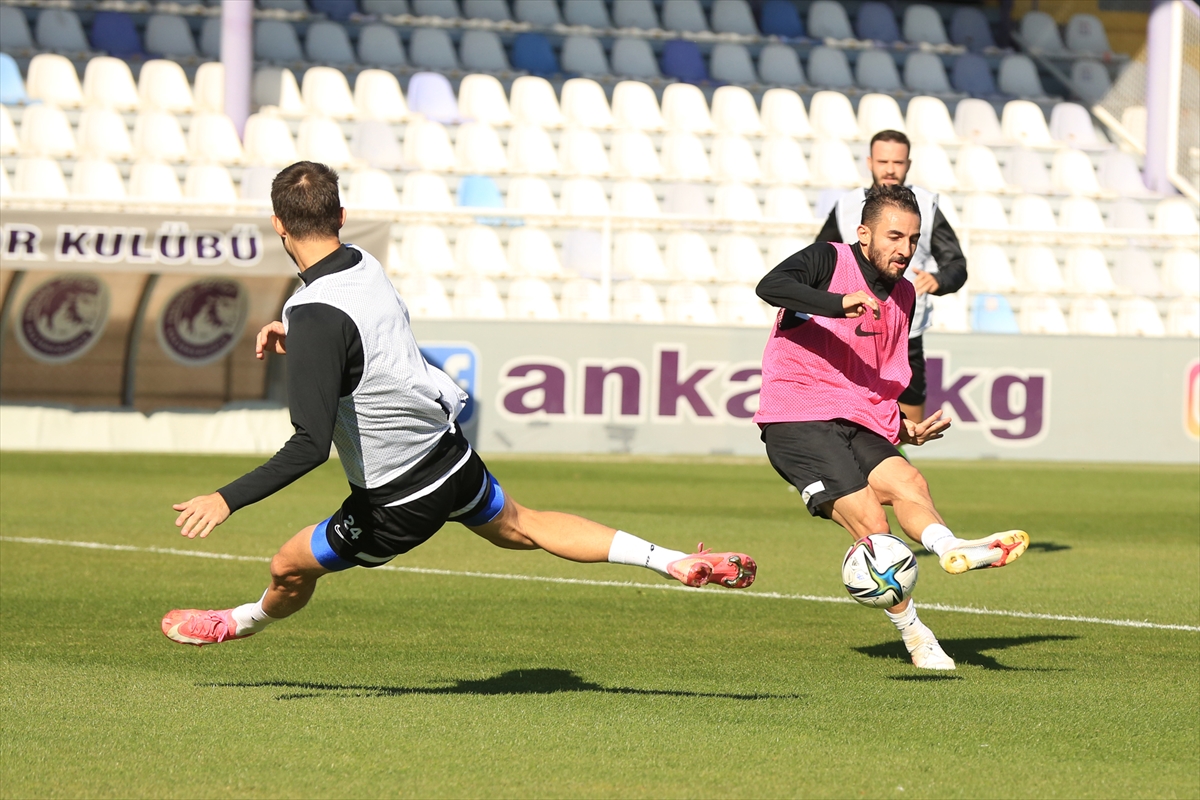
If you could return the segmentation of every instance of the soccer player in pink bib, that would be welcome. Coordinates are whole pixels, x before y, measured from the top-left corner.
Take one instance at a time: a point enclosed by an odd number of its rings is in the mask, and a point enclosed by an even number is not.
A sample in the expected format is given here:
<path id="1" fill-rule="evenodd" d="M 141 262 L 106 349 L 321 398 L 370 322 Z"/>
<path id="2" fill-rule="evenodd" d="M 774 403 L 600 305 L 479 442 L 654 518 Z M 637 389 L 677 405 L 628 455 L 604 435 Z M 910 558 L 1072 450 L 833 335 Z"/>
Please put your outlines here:
<path id="1" fill-rule="evenodd" d="M 760 406 L 754 420 L 759 424 L 770 462 L 785 480 L 796 487 L 811 514 L 836 521 L 856 539 L 890 531 L 883 505 L 891 505 L 905 534 L 938 556 L 942 568 L 954 575 L 979 568 L 1004 566 L 1019 557 L 1028 546 L 1028 534 L 1017 529 L 970 541 L 957 538 L 934 507 L 925 478 L 896 450 L 899 443 L 918 445 L 941 437 L 952 422 L 938 410 L 922 421 L 905 419 L 897 402 L 909 383 L 908 336 L 916 294 L 913 286 L 903 275 L 920 238 L 921 214 L 913 191 L 901 185 L 881 185 L 868 190 L 855 244 L 816 243 L 786 259 L 761 280 L 756 291 L 762 299 L 781 310 L 764 352 Z M 920 621 L 911 598 L 885 611 L 899 631 L 916 667 L 949 671 L 956 667 L 928 627 Z"/>

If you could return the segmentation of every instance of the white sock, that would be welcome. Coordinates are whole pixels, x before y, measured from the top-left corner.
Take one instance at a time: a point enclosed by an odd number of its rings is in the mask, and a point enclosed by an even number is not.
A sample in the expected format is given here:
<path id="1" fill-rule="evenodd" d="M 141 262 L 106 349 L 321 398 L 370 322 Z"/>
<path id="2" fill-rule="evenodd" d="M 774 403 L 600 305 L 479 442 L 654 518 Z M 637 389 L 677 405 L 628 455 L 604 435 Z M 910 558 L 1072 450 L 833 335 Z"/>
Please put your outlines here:
<path id="1" fill-rule="evenodd" d="M 887 616 L 901 634 L 904 643 L 910 652 L 921 642 L 933 637 L 932 631 L 920 621 L 917 615 L 915 603 L 910 600 L 907 609 L 897 614 L 884 610 Z"/>
<path id="2" fill-rule="evenodd" d="M 262 603 L 266 596 L 266 590 L 258 602 L 245 604 L 232 609 L 231 615 L 237 624 L 236 635 L 240 636 L 261 631 L 269 624 L 278 620 L 271 617 L 263 610 Z"/>
<path id="3" fill-rule="evenodd" d="M 685 553 L 664 548 L 623 531 L 617 531 L 613 539 L 608 557 L 608 562 L 613 563 L 645 567 L 657 572 L 665 577 L 671 577 L 666 567 L 671 562 L 686 556 Z"/>
<path id="4" fill-rule="evenodd" d="M 921 535 L 921 543 L 927 549 L 940 557 L 946 552 L 962 542 L 947 526 L 937 523 L 933 523 L 926 527 Z"/>

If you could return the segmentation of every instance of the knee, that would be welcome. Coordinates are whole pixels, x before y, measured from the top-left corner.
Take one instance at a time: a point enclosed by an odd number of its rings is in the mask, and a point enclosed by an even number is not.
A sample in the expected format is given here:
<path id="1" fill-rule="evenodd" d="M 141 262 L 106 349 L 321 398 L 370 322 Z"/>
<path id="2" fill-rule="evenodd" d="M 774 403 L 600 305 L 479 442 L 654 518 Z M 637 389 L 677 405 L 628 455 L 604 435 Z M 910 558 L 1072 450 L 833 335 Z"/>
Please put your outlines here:
<path id="1" fill-rule="evenodd" d="M 292 589 L 297 589 L 306 583 L 307 578 L 300 568 L 281 551 L 273 557 L 270 564 L 270 573 L 274 584 Z"/>

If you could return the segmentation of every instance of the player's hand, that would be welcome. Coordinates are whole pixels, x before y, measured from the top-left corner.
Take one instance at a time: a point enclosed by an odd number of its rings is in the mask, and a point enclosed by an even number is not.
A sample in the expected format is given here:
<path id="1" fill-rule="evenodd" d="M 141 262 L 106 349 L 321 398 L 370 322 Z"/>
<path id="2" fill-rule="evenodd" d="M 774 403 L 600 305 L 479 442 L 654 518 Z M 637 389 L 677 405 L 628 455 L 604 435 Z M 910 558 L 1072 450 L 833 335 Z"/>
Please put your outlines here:
<path id="1" fill-rule="evenodd" d="M 204 538 L 218 525 L 224 522 L 232 514 L 225 500 L 219 492 L 207 495 L 199 496 L 183 503 L 174 504 L 173 509 L 180 512 L 175 522 L 176 526 L 181 528 L 181 535 L 191 538 L 199 537 Z"/>
<path id="2" fill-rule="evenodd" d="M 902 419 L 899 433 L 900 443 L 918 446 L 930 441 L 942 438 L 946 429 L 951 426 L 951 418 L 942 419 L 942 411 L 938 410 L 923 421 L 918 423 L 907 419 Z"/>
<path id="3" fill-rule="evenodd" d="M 846 318 L 854 319 L 866 314 L 869 307 L 877 316 L 879 312 L 879 304 L 876 298 L 864 291 L 860 290 L 843 296 L 843 307 Z"/>
<path id="4" fill-rule="evenodd" d="M 933 293 L 939 288 L 939 284 L 935 276 L 922 270 L 914 268 L 912 271 L 914 275 L 913 281 L 917 294 L 922 294 Z"/>
<path id="5" fill-rule="evenodd" d="M 272 321 L 261 329 L 257 335 L 255 353 L 257 359 L 264 360 L 266 351 L 281 355 L 286 354 L 286 335 L 282 321 Z"/>

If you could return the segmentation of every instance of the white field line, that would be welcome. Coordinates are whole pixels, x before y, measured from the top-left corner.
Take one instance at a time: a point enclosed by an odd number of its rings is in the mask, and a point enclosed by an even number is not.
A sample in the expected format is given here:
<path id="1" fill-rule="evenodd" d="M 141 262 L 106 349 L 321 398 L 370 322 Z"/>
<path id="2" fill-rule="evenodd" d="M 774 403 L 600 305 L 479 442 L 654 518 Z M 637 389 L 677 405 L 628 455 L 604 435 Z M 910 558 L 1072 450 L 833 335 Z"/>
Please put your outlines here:
<path id="1" fill-rule="evenodd" d="M 846 604 L 855 604 L 851 598 L 770 592 L 711 592 L 675 584 L 645 584 L 632 582 L 610 581 L 500 573 L 491 573 L 383 565 L 371 570 L 417 574 L 575 585 L 707 593 L 712 596 L 801 601 Z M 946 612 L 1140 628 L 1200 632 L 1200 626 L 1157 623 L 1146 621 L 1113 619 L 948 605 L 938 603 L 922 602 L 920 608 Z M 0 542 L 6 542 L 37 545 L 53 545 L 98 550 L 145 553 L 246 562 L 269 563 L 271 559 L 267 557 L 185 550 L 174 548 L 144 547 L 91 542 L 21 537 L 0 536 Z"/>

